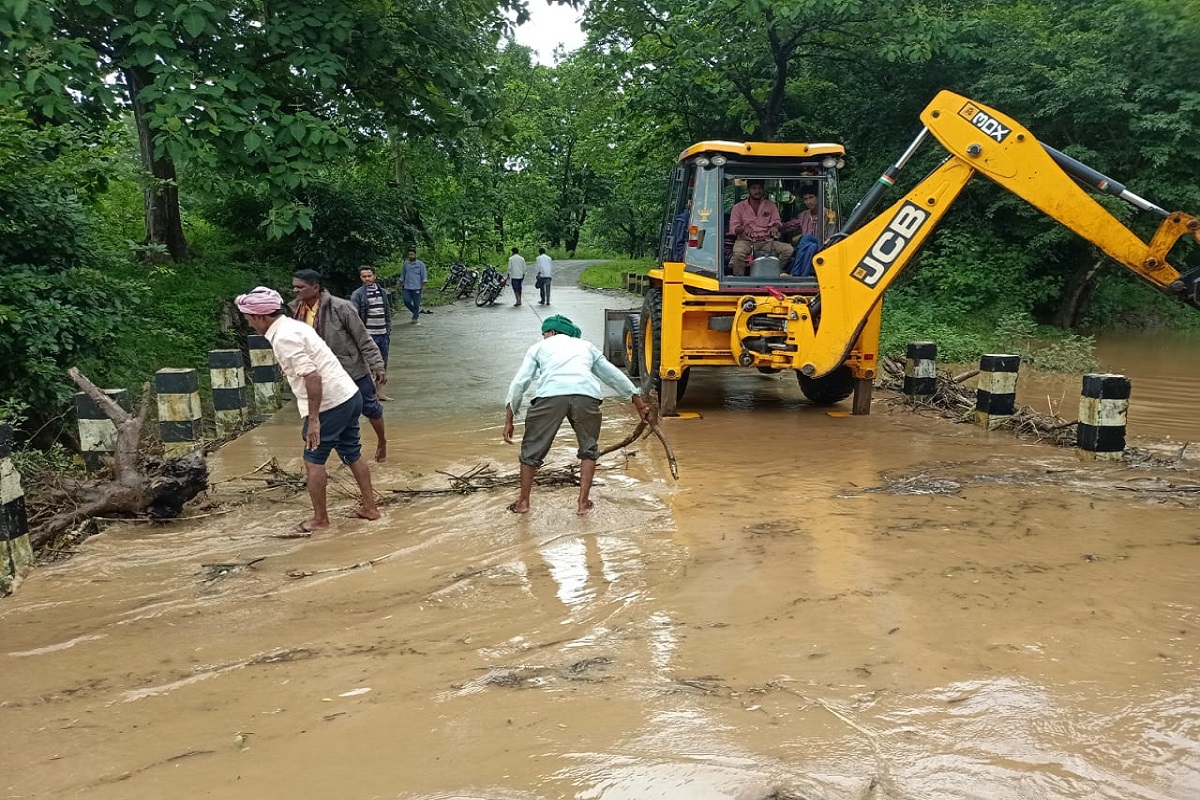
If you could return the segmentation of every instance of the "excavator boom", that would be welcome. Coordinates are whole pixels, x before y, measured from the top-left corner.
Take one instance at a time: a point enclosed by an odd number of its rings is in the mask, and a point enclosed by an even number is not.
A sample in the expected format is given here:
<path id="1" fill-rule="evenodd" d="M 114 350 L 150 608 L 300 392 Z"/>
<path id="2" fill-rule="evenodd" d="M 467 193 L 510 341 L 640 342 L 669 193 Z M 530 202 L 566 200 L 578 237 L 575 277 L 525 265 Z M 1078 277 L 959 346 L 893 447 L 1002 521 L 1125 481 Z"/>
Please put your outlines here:
<path id="1" fill-rule="evenodd" d="M 1099 247 L 1108 256 L 1159 289 L 1200 310 L 1200 268 L 1184 274 L 1169 262 L 1168 257 L 1178 240 L 1188 235 L 1200 243 L 1200 218 L 1183 212 L 1169 212 L 1129 191 L 1126 187 L 1036 139 L 1026 128 L 1000 112 L 952 92 L 941 91 L 922 113 L 924 129 L 897 164 L 890 167 L 850 216 L 842 229 L 815 259 L 819 283 L 820 323 L 809 342 L 805 331 L 796 336 L 797 367 L 805 375 L 823 376 L 844 362 L 870 314 L 969 181 L 977 174 L 992 180 Z M 867 222 L 876 201 L 929 133 L 951 153 L 940 166 L 887 210 Z M 1085 191 L 1081 183 L 1163 218 L 1149 243 L 1140 238 Z"/>

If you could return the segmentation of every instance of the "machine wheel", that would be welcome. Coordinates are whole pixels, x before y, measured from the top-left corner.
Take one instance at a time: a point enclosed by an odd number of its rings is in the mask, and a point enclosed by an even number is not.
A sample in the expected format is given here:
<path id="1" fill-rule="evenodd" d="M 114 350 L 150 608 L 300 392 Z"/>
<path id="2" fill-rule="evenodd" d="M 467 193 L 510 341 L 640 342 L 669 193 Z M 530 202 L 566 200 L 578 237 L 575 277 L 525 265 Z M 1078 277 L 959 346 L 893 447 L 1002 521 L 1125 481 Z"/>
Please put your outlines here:
<path id="1" fill-rule="evenodd" d="M 623 338 L 625 358 L 625 369 L 630 378 L 636 380 L 641 380 L 641 352 L 642 348 L 640 319 L 637 315 L 631 314 L 624 319 Z"/>
<path id="2" fill-rule="evenodd" d="M 476 295 L 475 300 L 476 307 L 481 307 L 492 304 L 495 298 L 491 291 L 487 288 L 481 288 Z"/>
<path id="3" fill-rule="evenodd" d="M 828 374 L 819 378 L 810 378 L 797 371 L 797 376 L 800 388 L 805 397 L 812 403 L 816 405 L 830 405 L 841 401 L 851 396 L 854 392 L 856 380 L 849 368 L 843 364 Z"/>
<path id="4" fill-rule="evenodd" d="M 664 382 L 660 376 L 661 356 L 662 294 L 661 288 L 652 288 L 646 291 L 640 318 L 642 339 L 641 360 L 641 386 L 644 394 L 648 394 L 652 391 L 658 395 L 662 415 L 675 415 L 677 403 L 682 400 L 687 386 L 690 370 L 684 370 L 678 380 Z M 673 396 L 668 396 L 671 392 L 663 392 L 664 383 L 674 388 Z"/>
<path id="5" fill-rule="evenodd" d="M 625 362 L 624 320 L 620 318 L 608 319 L 606 313 L 603 354 L 615 367 L 624 370 Z"/>

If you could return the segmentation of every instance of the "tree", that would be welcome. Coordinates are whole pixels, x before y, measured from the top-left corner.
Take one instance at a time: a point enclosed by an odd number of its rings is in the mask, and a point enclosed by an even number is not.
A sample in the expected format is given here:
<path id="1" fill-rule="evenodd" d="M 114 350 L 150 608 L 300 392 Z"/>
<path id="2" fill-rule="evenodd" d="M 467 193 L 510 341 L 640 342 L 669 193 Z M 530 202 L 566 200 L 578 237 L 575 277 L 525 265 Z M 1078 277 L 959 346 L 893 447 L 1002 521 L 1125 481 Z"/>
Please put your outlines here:
<path id="1" fill-rule="evenodd" d="M 63 375 L 67 366 L 95 363 L 112 343 L 122 325 L 129 324 L 136 302 L 136 287 L 105 275 L 111 254 L 99 245 L 91 216 L 86 211 L 82 187 L 97 186 L 97 175 L 104 170 L 109 144 L 104 138 L 80 141 L 72 130 L 60 128 L 41 129 L 19 116 L 0 114 L 0 401 L 17 402 L 40 418 L 54 414 L 71 396 Z"/>
<path id="2" fill-rule="evenodd" d="M 871 3 L 854 0 L 750 0 L 653 0 L 592 0 L 584 19 L 592 41 L 610 57 L 625 89 L 639 97 L 647 110 L 662 119 L 682 122 L 691 139 L 751 136 L 760 140 L 773 140 L 783 123 L 799 110 L 787 106 L 796 84 L 822 86 L 821 74 L 837 64 L 854 64 L 881 59 L 889 63 L 919 63 L 956 50 L 956 38 L 966 24 L 952 2 L 934 11 L 919 2 Z"/>
<path id="3" fill-rule="evenodd" d="M 358 138 L 391 123 L 403 129 L 429 129 L 457 123 L 482 107 L 485 57 L 506 24 L 503 9 L 524 13 L 524 0 L 455 0 L 401 4 L 395 0 L 298 0 L 280 5 L 260 0 L 190 0 L 169 4 L 143 0 L 19 0 L 0 9 L 1 65 L 0 99 L 28 109 L 43 121 L 85 120 L 131 112 L 136 123 L 148 182 L 146 189 L 146 241 L 165 245 L 177 259 L 187 253 L 179 211 L 177 165 L 203 169 L 221 189 L 231 183 L 269 197 L 272 206 L 264 225 L 272 236 L 311 225 L 311 211 L 299 202 L 298 191 L 319 176 L 323 163 L 351 153 Z"/>

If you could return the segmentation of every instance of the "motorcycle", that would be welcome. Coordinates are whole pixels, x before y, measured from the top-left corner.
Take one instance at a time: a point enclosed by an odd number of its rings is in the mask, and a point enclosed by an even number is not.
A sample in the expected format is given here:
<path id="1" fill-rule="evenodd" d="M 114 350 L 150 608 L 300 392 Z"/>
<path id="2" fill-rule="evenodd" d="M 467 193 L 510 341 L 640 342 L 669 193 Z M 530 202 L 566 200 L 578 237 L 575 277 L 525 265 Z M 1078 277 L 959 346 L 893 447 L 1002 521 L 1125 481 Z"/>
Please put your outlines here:
<path id="1" fill-rule="evenodd" d="M 445 282 L 441 290 L 443 294 L 452 291 L 456 299 L 467 297 L 474 291 L 478 277 L 477 271 L 469 268 L 460 260 L 452 263 Z"/>
<path id="2" fill-rule="evenodd" d="M 501 273 L 496 267 L 489 265 L 484 270 L 479 282 L 479 289 L 475 299 L 476 306 L 481 307 L 493 304 L 507 284 L 507 277 Z"/>

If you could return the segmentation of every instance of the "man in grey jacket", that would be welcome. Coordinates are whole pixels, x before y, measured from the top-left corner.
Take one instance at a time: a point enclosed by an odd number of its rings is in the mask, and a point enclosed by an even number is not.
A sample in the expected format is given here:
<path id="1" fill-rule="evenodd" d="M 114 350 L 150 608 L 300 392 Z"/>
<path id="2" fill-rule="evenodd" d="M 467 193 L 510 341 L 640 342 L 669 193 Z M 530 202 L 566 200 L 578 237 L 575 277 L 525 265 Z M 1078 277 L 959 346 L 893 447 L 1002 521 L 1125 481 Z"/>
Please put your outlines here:
<path id="1" fill-rule="evenodd" d="M 382 407 L 377 396 L 377 389 L 387 382 L 386 369 L 380 350 L 368 333 L 353 304 L 346 300 L 335 297 L 322 287 L 322 276 L 314 270 L 304 269 L 293 273 L 292 289 L 296 298 L 289 306 L 293 317 L 312 326 L 333 352 L 342 366 L 359 387 L 363 397 L 362 415 L 369 421 L 377 436 L 376 462 L 386 462 L 387 446 Z"/>

